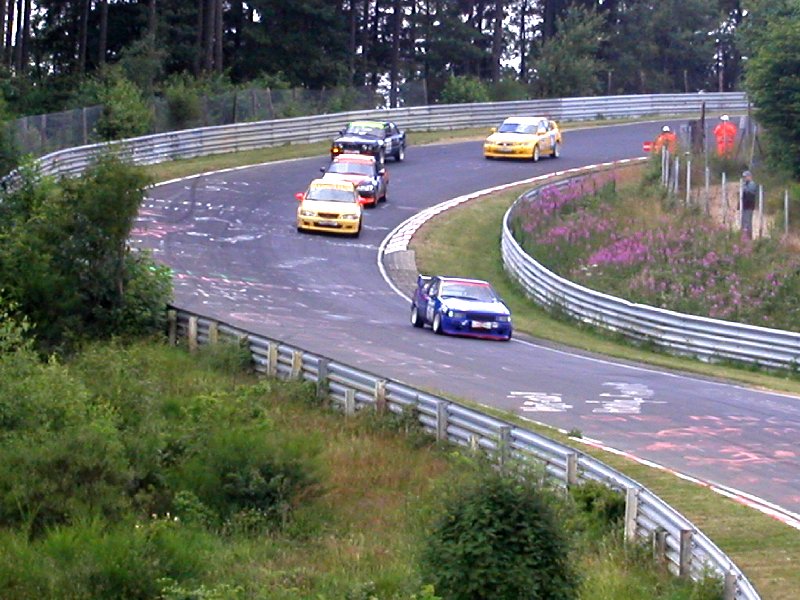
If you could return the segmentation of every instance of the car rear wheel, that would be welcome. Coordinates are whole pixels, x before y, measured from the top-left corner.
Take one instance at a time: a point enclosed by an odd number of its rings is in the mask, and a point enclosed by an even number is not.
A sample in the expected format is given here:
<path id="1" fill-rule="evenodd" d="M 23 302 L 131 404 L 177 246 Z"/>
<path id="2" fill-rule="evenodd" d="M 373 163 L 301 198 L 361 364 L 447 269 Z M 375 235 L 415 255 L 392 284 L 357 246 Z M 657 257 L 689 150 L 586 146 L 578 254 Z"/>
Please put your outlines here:
<path id="1" fill-rule="evenodd" d="M 441 313 L 437 312 L 434 316 L 432 327 L 433 333 L 441 335 L 443 332 L 441 321 Z"/>
<path id="2" fill-rule="evenodd" d="M 532 161 L 534 162 L 538 162 L 540 158 L 540 149 L 538 144 L 537 143 L 534 147 L 532 154 Z"/>
<path id="3" fill-rule="evenodd" d="M 554 142 L 554 143 L 551 156 L 555 159 L 560 157 L 560 145 L 558 142 Z"/>
<path id="4" fill-rule="evenodd" d="M 412 303 L 411 311 L 411 315 L 410 319 L 412 326 L 419 328 L 424 327 L 424 322 L 422 318 L 416 305 Z"/>

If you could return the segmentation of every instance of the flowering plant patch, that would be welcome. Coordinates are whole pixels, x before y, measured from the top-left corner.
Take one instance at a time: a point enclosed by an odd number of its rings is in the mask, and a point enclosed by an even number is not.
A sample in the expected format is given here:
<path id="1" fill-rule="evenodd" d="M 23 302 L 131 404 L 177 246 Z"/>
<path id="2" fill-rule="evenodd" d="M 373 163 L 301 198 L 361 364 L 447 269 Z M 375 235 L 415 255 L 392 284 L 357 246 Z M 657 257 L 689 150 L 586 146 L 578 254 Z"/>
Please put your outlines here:
<path id="1" fill-rule="evenodd" d="M 615 185 L 614 173 L 609 172 L 563 185 L 548 186 L 520 201 L 511 220 L 514 236 L 527 253 L 552 271 L 581 285 L 635 302 L 691 314 L 800 332 L 800 256 L 776 239 L 769 237 L 751 241 L 716 223 L 696 208 L 685 208 L 662 196 L 660 188 L 636 184 Z"/>

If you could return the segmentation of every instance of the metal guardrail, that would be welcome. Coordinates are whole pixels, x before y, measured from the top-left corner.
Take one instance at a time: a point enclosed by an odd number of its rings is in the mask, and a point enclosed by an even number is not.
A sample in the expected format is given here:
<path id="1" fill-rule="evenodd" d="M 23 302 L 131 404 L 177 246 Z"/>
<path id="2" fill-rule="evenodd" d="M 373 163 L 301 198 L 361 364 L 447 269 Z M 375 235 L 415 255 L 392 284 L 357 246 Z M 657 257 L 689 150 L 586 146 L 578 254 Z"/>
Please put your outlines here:
<path id="1" fill-rule="evenodd" d="M 561 311 L 582 322 L 622 334 L 635 340 L 648 342 L 673 353 L 691 356 L 707 361 L 731 360 L 778 368 L 797 368 L 800 364 L 800 334 L 792 332 L 690 315 L 637 303 L 598 292 L 572 282 L 550 271 L 526 253 L 514 238 L 510 224 L 521 204 L 537 196 L 543 189 L 555 187 L 568 187 L 584 176 L 542 184 L 520 196 L 504 216 L 501 243 L 501 249 L 504 268 L 523 288 L 528 296 L 541 305 Z"/>
<path id="2" fill-rule="evenodd" d="M 332 139 L 347 122 L 357 119 L 387 119 L 396 121 L 401 127 L 410 130 L 443 130 L 496 125 L 506 117 L 516 115 L 545 114 L 556 120 L 573 121 L 697 113 L 704 103 L 707 112 L 740 112 L 746 110 L 748 103 L 744 93 L 698 93 L 684 94 L 607 96 L 470 104 L 439 105 L 381 110 L 369 110 L 237 124 L 177 131 L 67 149 L 45 155 L 37 161 L 43 174 L 60 177 L 78 175 L 89 166 L 99 153 L 107 152 L 127 158 L 137 164 L 145 165 L 174 160 L 298 143 L 311 143 Z"/>
<path id="3" fill-rule="evenodd" d="M 184 339 L 191 352 L 201 345 L 226 341 L 246 344 L 251 354 L 256 371 L 267 376 L 315 383 L 318 397 L 347 416 L 363 409 L 400 414 L 412 411 L 422 428 L 436 438 L 489 454 L 500 461 L 512 458 L 530 458 L 540 463 L 551 481 L 563 487 L 594 481 L 626 494 L 625 539 L 651 542 L 655 559 L 664 563 L 673 574 L 697 580 L 712 573 L 723 581 L 725 600 L 759 600 L 760 596 L 743 573 L 713 542 L 677 511 L 636 481 L 616 471 L 589 455 L 533 432 L 446 399 L 309 352 L 181 309 L 172 309 L 169 313 L 169 337 L 171 344 Z"/>

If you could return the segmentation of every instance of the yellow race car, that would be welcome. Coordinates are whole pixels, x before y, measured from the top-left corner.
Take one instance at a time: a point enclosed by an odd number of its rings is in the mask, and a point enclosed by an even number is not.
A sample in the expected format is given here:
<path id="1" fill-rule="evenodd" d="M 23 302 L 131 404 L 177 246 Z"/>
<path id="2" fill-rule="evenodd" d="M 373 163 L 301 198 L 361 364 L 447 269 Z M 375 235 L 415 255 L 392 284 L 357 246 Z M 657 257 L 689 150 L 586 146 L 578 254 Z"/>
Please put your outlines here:
<path id="1" fill-rule="evenodd" d="M 296 193 L 295 197 L 299 202 L 297 213 L 297 232 L 312 231 L 329 232 L 341 234 L 348 234 L 358 238 L 361 231 L 363 210 L 360 201 L 360 197 L 354 185 L 346 181 L 329 181 L 322 179 L 315 179 L 310 184 L 306 191 Z"/>
<path id="2" fill-rule="evenodd" d="M 545 117 L 509 117 L 497 129 L 493 128 L 491 134 L 484 143 L 483 149 L 484 157 L 488 159 L 501 158 L 513 158 L 530 160 L 537 162 L 541 156 L 560 157 L 562 142 L 562 137 L 557 123 Z"/>

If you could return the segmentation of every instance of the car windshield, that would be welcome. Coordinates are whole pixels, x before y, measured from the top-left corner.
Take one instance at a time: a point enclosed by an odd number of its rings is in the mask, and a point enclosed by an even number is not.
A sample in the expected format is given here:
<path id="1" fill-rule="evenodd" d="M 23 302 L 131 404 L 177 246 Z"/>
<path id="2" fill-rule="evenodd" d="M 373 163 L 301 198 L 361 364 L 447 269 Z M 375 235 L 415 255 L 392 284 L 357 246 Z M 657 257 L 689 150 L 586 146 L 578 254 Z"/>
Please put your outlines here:
<path id="1" fill-rule="evenodd" d="M 381 128 L 363 124 L 359 124 L 350 124 L 345 131 L 346 134 L 379 138 L 383 137 L 384 130 Z"/>
<path id="2" fill-rule="evenodd" d="M 327 171 L 328 173 L 349 174 L 354 174 L 366 176 L 374 176 L 374 166 L 365 163 L 351 162 L 334 162 L 328 167 Z"/>
<path id="3" fill-rule="evenodd" d="M 513 122 L 504 122 L 497 131 L 500 133 L 535 134 L 537 130 L 536 124 L 529 124 Z"/>
<path id="4" fill-rule="evenodd" d="M 443 282 L 440 294 L 442 296 L 461 298 L 488 302 L 495 301 L 497 298 L 492 288 L 488 284 L 457 282 Z"/>
<path id="5" fill-rule="evenodd" d="M 353 192 L 347 190 L 335 188 L 315 187 L 309 189 L 309 190 L 305 199 L 312 200 L 338 202 L 356 202 Z"/>

